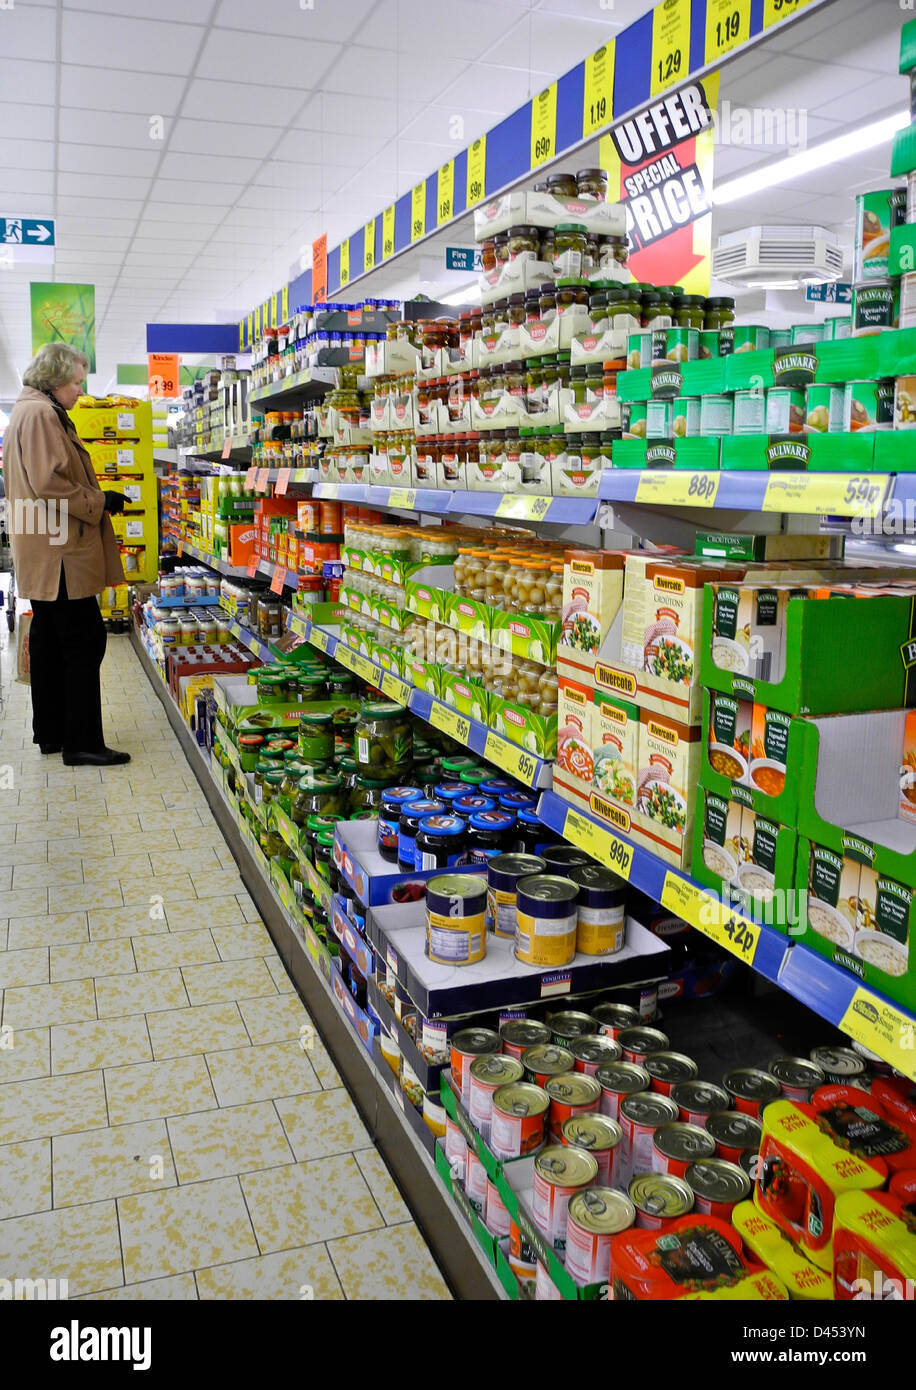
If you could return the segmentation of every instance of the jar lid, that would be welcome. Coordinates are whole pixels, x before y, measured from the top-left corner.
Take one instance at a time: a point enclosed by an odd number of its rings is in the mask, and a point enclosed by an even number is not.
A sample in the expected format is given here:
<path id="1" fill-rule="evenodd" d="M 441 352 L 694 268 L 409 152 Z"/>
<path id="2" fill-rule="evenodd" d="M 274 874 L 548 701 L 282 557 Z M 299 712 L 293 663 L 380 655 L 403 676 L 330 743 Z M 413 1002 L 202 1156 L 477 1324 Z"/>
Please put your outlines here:
<path id="1" fill-rule="evenodd" d="M 264 780 L 272 786 L 280 787 L 286 779 L 288 773 L 284 770 L 273 770 L 265 774 Z"/>
<path id="2" fill-rule="evenodd" d="M 444 814 L 436 814 L 419 820 L 419 831 L 436 836 L 456 837 L 464 833 L 466 828 L 464 820 L 459 816 Z"/>
<path id="3" fill-rule="evenodd" d="M 541 826 L 546 830 L 536 811 L 529 807 L 523 807 L 518 810 L 517 815 L 517 821 L 525 825 L 530 825 Z"/>
<path id="4" fill-rule="evenodd" d="M 560 278 L 556 283 L 557 288 L 582 288 L 589 289 L 590 283 L 586 278 L 578 277 Z"/>
<path id="5" fill-rule="evenodd" d="M 599 179 L 607 181 L 608 177 L 607 171 L 602 168 L 596 167 L 586 168 L 576 172 L 576 177 L 577 181 L 587 179 Z"/>
<path id="6" fill-rule="evenodd" d="M 707 302 L 705 296 L 676 293 L 675 298 L 676 303 L 674 307 L 705 307 Z"/>
<path id="7" fill-rule="evenodd" d="M 372 702 L 364 705 L 361 712 L 362 716 L 372 719 L 390 719 L 406 715 L 406 710 L 403 706 L 395 702 Z"/>
<path id="8" fill-rule="evenodd" d="M 558 224 L 555 228 L 555 233 L 568 232 L 586 235 L 588 230 L 585 224 L 571 222 L 567 224 Z"/>
<path id="9" fill-rule="evenodd" d="M 312 772 L 301 778 L 298 784 L 299 790 L 304 792 L 313 791 L 330 791 L 338 789 L 342 786 L 341 778 L 335 774 L 328 774 L 324 776 L 315 776 Z"/>
<path id="10" fill-rule="evenodd" d="M 493 809 L 477 812 L 470 816 L 469 823 L 473 829 L 498 833 L 511 830 L 515 823 L 516 817 L 510 812 L 493 807 Z"/>
<path id="11" fill-rule="evenodd" d="M 384 789 L 389 786 L 390 778 L 374 779 L 367 776 L 358 775 L 356 779 L 357 786 L 367 789 Z"/>
<path id="12" fill-rule="evenodd" d="M 332 848 L 334 844 L 334 830 L 328 829 L 319 832 L 316 838 L 317 844 L 325 848 Z"/>
<path id="13" fill-rule="evenodd" d="M 712 297 L 706 299 L 706 306 L 707 310 L 725 308 L 734 310 L 736 302 L 734 298 L 724 297 Z"/>
<path id="14" fill-rule="evenodd" d="M 516 236 L 530 236 L 539 237 L 541 229 L 538 227 L 530 225 L 518 225 L 509 228 L 508 234 L 510 238 Z"/>
<path id="15" fill-rule="evenodd" d="M 307 816 L 306 825 L 307 830 L 315 832 L 330 828 L 334 824 L 344 820 L 344 816 L 334 813 L 318 813 Z"/>
<path id="16" fill-rule="evenodd" d="M 334 716 L 330 712 L 314 711 L 303 711 L 300 716 L 300 728 L 303 724 L 324 727 L 331 725 Z"/>
<path id="17" fill-rule="evenodd" d="M 275 770 L 275 765 L 273 762 L 263 761 L 259 761 L 255 767 L 255 773 L 263 776 Z"/>

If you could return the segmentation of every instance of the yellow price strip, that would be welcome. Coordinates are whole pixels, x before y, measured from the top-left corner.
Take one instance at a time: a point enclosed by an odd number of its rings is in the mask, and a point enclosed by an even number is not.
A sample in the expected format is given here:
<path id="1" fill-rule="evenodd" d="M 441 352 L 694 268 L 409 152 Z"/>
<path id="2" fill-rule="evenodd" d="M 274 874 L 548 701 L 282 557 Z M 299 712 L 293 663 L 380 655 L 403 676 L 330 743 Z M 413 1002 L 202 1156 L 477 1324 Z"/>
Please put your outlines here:
<path id="1" fill-rule="evenodd" d="M 411 688 L 401 679 L 386 671 L 382 674 L 380 685 L 382 692 L 395 702 L 405 705 L 407 704 Z"/>
<path id="2" fill-rule="evenodd" d="M 764 0 L 763 27 L 764 31 L 776 24 L 793 16 L 807 6 L 812 0 Z"/>
<path id="3" fill-rule="evenodd" d="M 454 203 L 454 159 L 439 167 L 437 178 L 437 226 L 441 226 L 452 219 Z"/>
<path id="4" fill-rule="evenodd" d="M 309 642 L 324 653 L 329 652 L 330 642 L 329 635 L 321 629 L 312 625 L 308 637 Z"/>
<path id="5" fill-rule="evenodd" d="M 666 874 L 661 900 L 663 906 L 689 923 L 749 965 L 753 964 L 760 937 L 760 928 L 748 918 L 729 909 L 717 899 L 691 882 L 668 870 Z"/>
<path id="6" fill-rule="evenodd" d="M 633 851 L 630 845 L 612 833 L 596 825 L 594 821 L 574 810 L 568 810 L 563 833 L 564 837 L 610 868 L 622 878 L 629 880 L 633 857 Z"/>
<path id="7" fill-rule="evenodd" d="M 875 519 L 881 512 L 890 480 L 888 475 L 854 474 L 804 473 L 776 471 L 769 476 L 762 506 L 764 512 L 780 512 L 816 515 L 837 515 Z"/>
<path id="8" fill-rule="evenodd" d="M 425 180 L 413 187 L 411 194 L 411 242 L 417 241 L 425 235 L 426 227 L 426 184 Z"/>
<path id="9" fill-rule="evenodd" d="M 382 217 L 382 260 L 388 259 L 394 252 L 394 239 L 395 209 L 392 205 L 384 210 Z"/>
<path id="10" fill-rule="evenodd" d="M 557 100 L 557 83 L 555 82 L 531 100 L 531 169 L 553 158 L 556 152 Z"/>
<path id="11" fill-rule="evenodd" d="M 690 70 L 691 0 L 664 0 L 653 9 L 653 25 L 650 82 L 650 95 L 655 96 L 686 77 Z"/>
<path id="12" fill-rule="evenodd" d="M 859 985 L 838 1026 L 841 1030 L 883 1058 L 912 1080 L 916 1080 L 916 1022 L 896 1007 Z"/>
<path id="13" fill-rule="evenodd" d="M 539 760 L 536 756 L 517 746 L 493 732 L 489 732 L 485 741 L 484 755 L 487 760 L 528 786 L 534 787 L 539 767 Z"/>
<path id="14" fill-rule="evenodd" d="M 466 744 L 470 734 L 470 720 L 466 717 L 461 715 L 454 709 L 437 700 L 433 700 L 428 722 L 457 741 Z"/>
<path id="15" fill-rule="evenodd" d="M 468 209 L 485 198 L 486 152 L 486 136 L 482 136 L 469 147 L 467 154 L 467 174 L 466 205 Z"/>
<path id="16" fill-rule="evenodd" d="M 356 655 L 345 643 L 340 642 L 335 653 L 335 660 L 349 670 L 354 671 L 356 670 L 354 663 Z"/>
<path id="17" fill-rule="evenodd" d="M 414 510 L 416 503 L 416 489 L 391 489 L 389 495 L 388 501 L 390 506 L 403 509 Z"/>
<path id="18" fill-rule="evenodd" d="M 705 507 L 714 507 L 722 474 L 715 470 L 694 472 L 662 469 L 646 469 L 640 473 L 637 487 L 636 502 L 641 503 Z"/>
<path id="19" fill-rule="evenodd" d="M 341 288 L 350 282 L 350 240 L 347 239 L 340 244 L 339 257 L 340 255 L 339 270 L 339 277 Z"/>
<path id="20" fill-rule="evenodd" d="M 360 654 L 354 654 L 352 668 L 362 679 L 371 685 L 377 687 L 379 680 L 379 672 L 375 665 L 368 659 Z"/>
<path id="21" fill-rule="evenodd" d="M 375 265 L 375 254 L 376 224 L 374 219 L 364 225 L 364 246 L 363 263 L 364 273 L 372 270 Z"/>
<path id="22" fill-rule="evenodd" d="M 613 118 L 613 99 L 615 60 L 615 45 L 613 41 L 585 59 L 584 73 L 583 138 L 587 138 L 608 126 Z"/>
<path id="23" fill-rule="evenodd" d="M 705 62 L 709 64 L 715 62 L 732 49 L 746 42 L 750 36 L 750 0 L 706 0 Z"/>
<path id="24" fill-rule="evenodd" d="M 281 290 L 281 322 L 285 324 L 289 322 L 289 290 L 287 285 Z"/>
<path id="25" fill-rule="evenodd" d="M 542 520 L 546 517 L 553 499 L 549 497 L 539 496 L 504 496 L 500 500 L 495 513 L 496 518 L 505 518 L 519 520 Z"/>

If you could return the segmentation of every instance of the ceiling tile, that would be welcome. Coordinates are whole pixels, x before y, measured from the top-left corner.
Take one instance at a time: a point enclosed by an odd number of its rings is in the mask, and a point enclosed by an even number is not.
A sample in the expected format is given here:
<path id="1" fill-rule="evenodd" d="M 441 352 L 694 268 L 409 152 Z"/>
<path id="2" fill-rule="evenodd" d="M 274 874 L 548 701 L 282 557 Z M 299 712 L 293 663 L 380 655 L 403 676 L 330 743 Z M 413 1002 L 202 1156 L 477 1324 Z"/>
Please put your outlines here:
<path id="1" fill-rule="evenodd" d="M 482 63 L 469 67 L 459 80 L 449 84 L 443 83 L 441 92 L 434 95 L 438 105 L 450 105 L 459 115 L 465 108 L 483 109 L 492 101 L 494 92 L 499 92 L 507 114 L 522 106 L 532 94 L 539 92 L 554 79 L 549 72 L 538 70 L 529 74 L 518 69 Z"/>
<path id="2" fill-rule="evenodd" d="M 185 226 L 203 228 L 215 226 L 221 221 L 223 214 L 222 207 L 189 205 L 186 201 L 180 202 L 169 202 L 166 195 L 157 199 L 158 182 L 144 210 L 144 231 L 146 235 L 159 236 L 163 227 L 170 228 L 169 235 L 174 235 L 176 227 L 180 233 Z"/>
<path id="3" fill-rule="evenodd" d="M 206 24 L 213 7 L 213 0 L 156 0 L 155 13 L 157 18 L 175 23 L 189 23 Z M 114 16 L 136 16 L 138 6 L 136 0 L 63 0 L 64 9 L 90 10 Z"/>
<path id="4" fill-rule="evenodd" d="M 148 119 L 150 115 L 170 116 L 178 109 L 185 83 L 182 78 L 164 74 L 127 71 L 92 65 L 92 60 L 99 61 L 102 53 L 91 54 L 87 67 L 63 62 L 61 69 L 61 102 L 63 106 L 87 109 L 91 111 L 137 113 L 143 116 L 148 139 Z M 119 143 L 117 126 L 109 120 L 106 134 L 98 136 L 103 144 L 108 138 L 114 143 Z"/>
<path id="5" fill-rule="evenodd" d="M 304 97 L 308 88 L 341 53 L 341 45 L 296 39 L 286 39 L 280 44 L 272 36 L 228 30 L 210 30 L 196 71 L 199 76 L 207 78 L 224 78 L 234 73 L 267 74 L 281 86 L 302 87 Z"/>
<path id="6" fill-rule="evenodd" d="M 58 173 L 58 188 L 61 195 L 81 196 L 90 193 L 95 196 L 123 199 L 144 199 L 150 187 L 150 178 L 141 176 L 131 177 L 120 175 L 92 175 L 91 188 L 85 175 L 62 170 Z"/>
<path id="7" fill-rule="evenodd" d="M 165 178 L 159 178 L 155 181 L 150 197 L 150 201 L 196 204 L 203 206 L 217 206 L 225 208 L 234 202 L 244 187 L 244 183 L 203 182 L 203 171 L 200 170 L 201 180 Z"/>
<path id="8" fill-rule="evenodd" d="M 401 136 L 408 139 L 425 140 L 454 146 L 455 154 L 465 148 L 481 134 L 485 133 L 501 121 L 505 113 L 498 110 L 470 110 L 466 108 L 461 112 L 456 112 L 453 106 L 433 105 L 427 107 L 412 120 L 405 120 L 400 129 Z M 453 139 L 451 131 L 457 115 L 463 124 L 455 127 L 459 132 Z"/>
<path id="9" fill-rule="evenodd" d="M 114 219 L 131 218 L 136 219 L 139 215 L 143 204 L 138 200 L 112 198 L 106 199 L 89 196 L 85 193 L 85 180 L 83 184 L 84 191 L 82 195 L 59 195 L 57 204 L 59 213 L 101 217 L 109 215 Z"/>
<path id="10" fill-rule="evenodd" d="M 58 158 L 59 168 L 70 172 L 118 175 L 147 179 L 153 175 L 161 157 L 155 149 L 137 150 L 106 148 L 96 145 L 61 143 L 58 148 Z"/>
<path id="11" fill-rule="evenodd" d="M 0 138 L 0 167 L 29 170 L 54 170 L 54 143 L 49 141 L 23 140 Z M 2 15 L 0 15 L 0 24 L 2 24 Z"/>
<path id="12" fill-rule="evenodd" d="M 186 74 L 191 70 L 198 43 L 204 32 L 200 27 L 182 26 L 178 42 L 174 26 L 168 22 L 119 17 L 115 24 L 105 15 L 66 11 L 63 17 L 61 52 L 62 62 L 92 65 L 103 55 L 109 68 L 147 73 Z"/>
<path id="13" fill-rule="evenodd" d="M 182 180 L 195 181 L 202 178 L 212 184 L 235 184 L 248 181 L 257 171 L 258 163 L 256 159 L 215 155 L 200 156 L 168 151 L 163 158 L 160 173 L 163 180 Z"/>
<path id="14" fill-rule="evenodd" d="M 15 206 L 16 212 L 27 213 L 27 209 L 18 205 L 16 199 L 25 196 L 29 198 L 38 198 L 47 203 L 53 196 L 54 175 L 52 170 L 7 169 L 0 159 L 0 187 L 3 191 L 2 196 L 6 207 Z"/>
<path id="15" fill-rule="evenodd" d="M 419 116 L 425 107 L 418 101 L 384 100 L 374 93 L 358 92 L 351 95 L 325 92 L 314 95 L 300 117 L 293 122 L 294 127 L 309 130 L 331 130 L 350 135 L 359 135 L 370 128 L 376 136 L 387 138 L 394 136 L 407 122 Z"/>
<path id="16" fill-rule="evenodd" d="M 182 110 L 183 116 L 205 120 L 238 122 L 242 115 L 248 124 L 286 126 L 302 105 L 305 94 L 302 90 L 270 85 L 256 85 L 256 74 L 245 68 L 235 78 L 219 81 L 206 80 L 196 77 L 192 80 Z"/>
<path id="17" fill-rule="evenodd" d="M 169 133 L 169 151 L 201 155 L 229 155 L 262 159 L 270 152 L 283 133 L 282 128 L 269 126 L 252 126 L 235 122 L 208 120 L 191 120 L 183 116 Z"/>
<path id="18" fill-rule="evenodd" d="M 570 70 L 612 37 L 613 29 L 609 30 L 603 13 L 596 6 L 590 15 L 583 12 L 586 7 L 580 7 L 579 13 L 561 15 L 533 12 L 514 28 L 509 36 L 489 49 L 486 61 L 527 70 L 531 68 L 552 73 L 554 78 Z M 607 16 L 616 21 L 616 13 L 612 10 Z"/>
<path id="19" fill-rule="evenodd" d="M 248 0 L 221 0 L 214 22 L 215 26 L 288 36 L 310 42 L 321 41 L 342 42 L 361 29 L 376 0 L 347 0 L 345 7 L 318 3 L 309 9 L 300 5 L 264 6 L 254 12 Z"/>
<path id="20" fill-rule="evenodd" d="M 457 9 L 452 0 L 399 0 L 396 4 L 381 9 L 359 33 L 360 43 L 392 50 L 396 53 L 422 55 L 424 61 L 435 67 L 441 57 L 454 58 L 467 61 L 476 60 L 524 18 L 516 9 L 495 9 L 491 5 L 464 0 Z"/>
<path id="21" fill-rule="evenodd" d="M 0 130 L 4 138 L 30 140 L 54 140 L 56 135 L 55 126 L 55 112 L 52 106 L 32 104 L 24 104 L 0 101 Z M 4 91 L 1 84 L 0 91 Z"/>
<path id="22" fill-rule="evenodd" d="M 320 201 L 321 182 L 323 171 L 321 163 L 305 164 L 283 159 L 273 159 L 261 164 L 253 180 L 253 185 L 262 188 L 309 187 L 313 189 L 316 202 Z"/>
<path id="23" fill-rule="evenodd" d="M 40 60 L 54 53 L 56 40 L 56 13 L 52 10 L 21 3 L 5 5 L 0 13 L 0 22 L 2 26 L 2 51 L 4 59 L 19 59 Z"/>
<path id="24" fill-rule="evenodd" d="M 0 55 L 0 90 L 6 103 L 54 104 L 56 88 L 56 70 L 53 62 L 18 62 L 7 58 L 4 53 Z"/>
<path id="25" fill-rule="evenodd" d="M 104 150 L 114 147 L 120 149 L 136 149 L 145 152 L 153 151 L 158 155 L 163 147 L 162 141 L 151 140 L 151 124 L 149 115 L 123 112 L 114 117 L 111 112 L 78 108 L 64 105 L 61 110 L 60 123 L 60 138 L 71 143 L 95 145 Z M 102 77 L 102 71 L 96 70 L 97 80 Z"/>

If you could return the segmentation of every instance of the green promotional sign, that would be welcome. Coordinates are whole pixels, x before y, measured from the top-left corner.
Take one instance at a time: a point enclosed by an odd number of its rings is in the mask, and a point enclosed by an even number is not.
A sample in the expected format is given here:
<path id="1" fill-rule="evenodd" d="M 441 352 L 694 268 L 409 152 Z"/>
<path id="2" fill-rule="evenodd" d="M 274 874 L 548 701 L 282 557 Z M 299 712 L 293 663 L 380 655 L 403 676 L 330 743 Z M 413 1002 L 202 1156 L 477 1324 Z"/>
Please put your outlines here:
<path id="1" fill-rule="evenodd" d="M 90 374 L 96 371 L 95 334 L 95 289 L 94 285 L 31 282 L 30 289 L 31 301 L 32 355 L 49 343 L 62 342 L 73 346 L 88 357 Z"/>

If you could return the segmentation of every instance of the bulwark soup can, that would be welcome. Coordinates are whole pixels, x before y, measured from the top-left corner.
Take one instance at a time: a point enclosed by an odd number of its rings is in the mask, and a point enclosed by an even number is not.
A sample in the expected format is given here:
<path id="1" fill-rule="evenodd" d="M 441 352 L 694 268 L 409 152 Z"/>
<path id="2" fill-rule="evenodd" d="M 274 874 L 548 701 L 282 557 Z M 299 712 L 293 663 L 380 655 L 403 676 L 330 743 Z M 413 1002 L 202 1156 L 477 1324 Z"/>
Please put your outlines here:
<path id="1" fill-rule="evenodd" d="M 570 1199 L 579 1191 L 594 1185 L 597 1177 L 597 1163 L 594 1157 L 586 1151 L 572 1146 L 550 1146 L 537 1155 L 534 1165 L 533 1217 L 535 1225 L 554 1250 L 562 1254 L 566 1249 L 568 1206 Z"/>
<path id="2" fill-rule="evenodd" d="M 487 896 L 487 885 L 484 879 L 475 875 L 447 874 L 430 879 L 427 885 L 427 931 L 426 954 L 430 960 L 440 964 L 460 966 L 482 960 L 486 953 L 485 915 Z"/>
<path id="3" fill-rule="evenodd" d="M 577 885 L 570 880 L 556 876 L 540 874 L 521 880 L 518 885 L 516 919 L 515 954 L 518 959 L 531 966 L 552 968 L 570 964 L 575 955 L 577 924 L 576 905 L 578 893 Z"/>
<path id="4" fill-rule="evenodd" d="M 863 336 L 880 333 L 895 326 L 899 288 L 892 279 L 871 281 L 854 285 L 852 293 L 852 337 Z"/>

